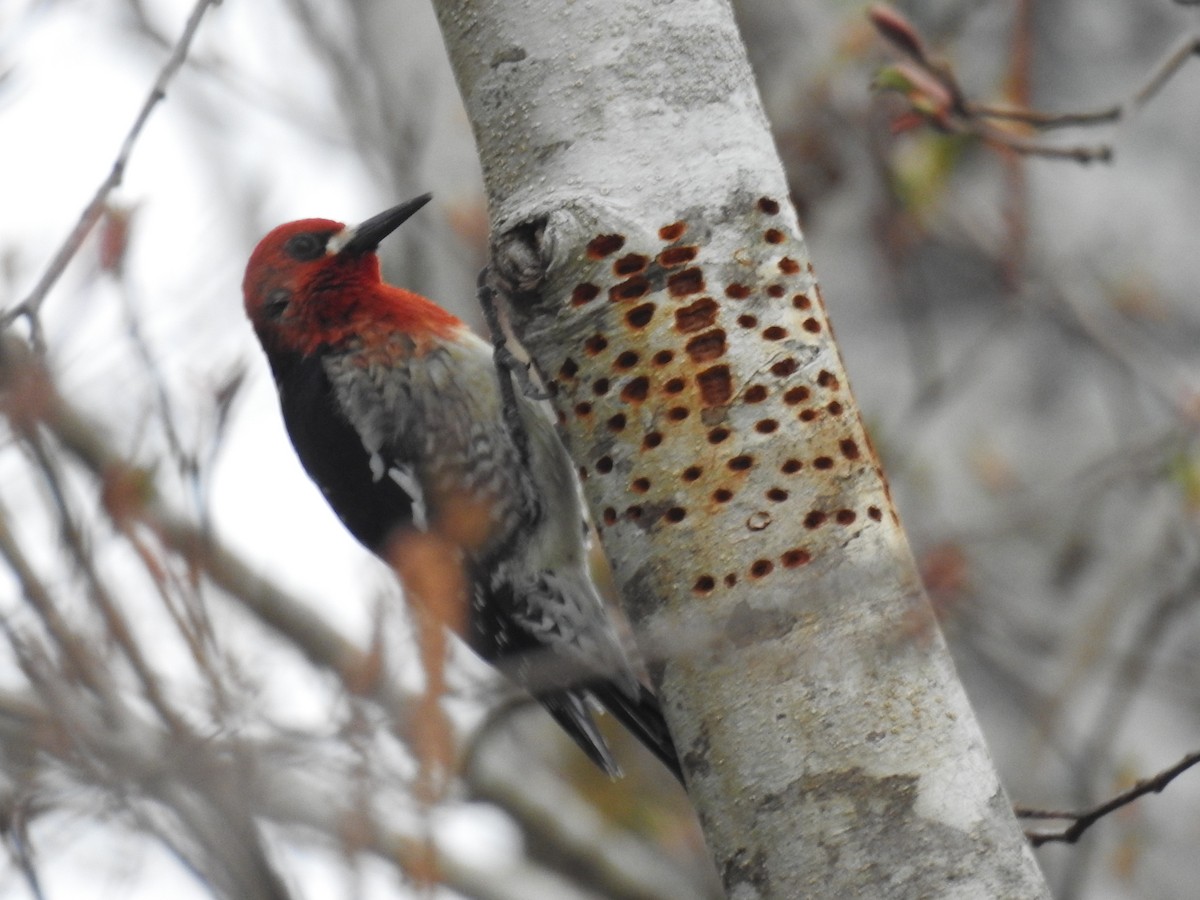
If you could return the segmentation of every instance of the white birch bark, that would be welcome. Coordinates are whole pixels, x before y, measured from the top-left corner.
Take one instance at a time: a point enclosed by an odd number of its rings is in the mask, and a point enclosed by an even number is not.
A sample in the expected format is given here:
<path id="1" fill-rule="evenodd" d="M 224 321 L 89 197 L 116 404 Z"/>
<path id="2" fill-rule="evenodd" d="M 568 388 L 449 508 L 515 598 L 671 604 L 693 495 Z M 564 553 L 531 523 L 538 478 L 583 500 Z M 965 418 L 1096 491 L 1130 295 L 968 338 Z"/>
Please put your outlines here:
<path id="1" fill-rule="evenodd" d="M 846 380 L 739 35 L 726 0 L 436 0 L 435 5 L 479 146 L 492 215 L 494 261 L 508 288 L 514 330 L 552 386 L 555 404 L 629 613 L 662 697 L 712 854 L 731 897 L 1045 897 L 1045 885 L 1014 819 L 921 587 L 908 546 Z"/>

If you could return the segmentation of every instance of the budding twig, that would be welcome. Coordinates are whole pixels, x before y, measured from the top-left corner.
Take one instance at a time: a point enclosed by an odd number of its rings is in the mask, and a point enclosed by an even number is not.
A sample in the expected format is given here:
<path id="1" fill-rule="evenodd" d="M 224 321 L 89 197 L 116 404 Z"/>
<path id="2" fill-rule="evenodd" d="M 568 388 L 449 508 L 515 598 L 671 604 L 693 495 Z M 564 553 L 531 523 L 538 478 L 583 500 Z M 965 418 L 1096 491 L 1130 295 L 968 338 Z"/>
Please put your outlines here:
<path id="1" fill-rule="evenodd" d="M 1027 140 L 991 123 L 1011 122 L 1042 131 L 1065 127 L 1092 126 L 1119 121 L 1151 100 L 1192 56 L 1200 56 L 1200 36 L 1190 35 L 1154 69 L 1146 84 L 1127 101 L 1094 111 L 1055 113 L 971 101 L 965 96 L 950 65 L 930 56 L 916 27 L 896 10 L 879 2 L 870 8 L 868 15 L 877 32 L 907 59 L 880 71 L 876 78 L 875 87 L 899 91 L 905 95 L 912 107 L 912 112 L 904 118 L 905 125 L 920 119 L 945 132 L 974 136 L 987 144 L 1020 154 L 1072 160 L 1083 163 L 1112 161 L 1113 153 L 1111 145 L 1063 147 Z"/>

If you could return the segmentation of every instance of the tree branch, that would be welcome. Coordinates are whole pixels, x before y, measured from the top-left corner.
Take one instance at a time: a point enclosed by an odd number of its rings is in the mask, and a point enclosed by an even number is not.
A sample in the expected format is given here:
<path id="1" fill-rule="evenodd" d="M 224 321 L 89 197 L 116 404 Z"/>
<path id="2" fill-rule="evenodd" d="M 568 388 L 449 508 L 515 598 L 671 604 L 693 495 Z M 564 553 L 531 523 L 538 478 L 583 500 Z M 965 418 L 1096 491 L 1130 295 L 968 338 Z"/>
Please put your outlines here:
<path id="1" fill-rule="evenodd" d="M 1179 762 L 1151 777 L 1139 780 L 1134 786 L 1102 803 L 1083 811 L 1066 811 L 1044 810 L 1021 806 L 1013 807 L 1018 818 L 1034 819 L 1070 820 L 1071 824 L 1058 831 L 1026 831 L 1027 837 L 1035 847 L 1051 842 L 1074 843 L 1093 825 L 1107 815 L 1150 793 L 1160 793 L 1177 777 L 1200 762 L 1200 751 L 1184 756 Z"/>
<path id="2" fill-rule="evenodd" d="M 185 24 L 183 32 L 163 66 L 124 139 L 109 172 L 82 213 L 74 228 L 60 247 L 43 274 L 29 294 L 18 304 L 0 315 L 0 329 L 6 328 L 19 318 L 27 319 L 35 349 L 45 349 L 40 320 L 40 310 L 47 296 L 102 215 L 110 195 L 122 182 L 125 170 L 137 140 L 155 107 L 165 97 L 168 85 L 183 64 L 205 13 L 221 0 L 197 0 Z"/>

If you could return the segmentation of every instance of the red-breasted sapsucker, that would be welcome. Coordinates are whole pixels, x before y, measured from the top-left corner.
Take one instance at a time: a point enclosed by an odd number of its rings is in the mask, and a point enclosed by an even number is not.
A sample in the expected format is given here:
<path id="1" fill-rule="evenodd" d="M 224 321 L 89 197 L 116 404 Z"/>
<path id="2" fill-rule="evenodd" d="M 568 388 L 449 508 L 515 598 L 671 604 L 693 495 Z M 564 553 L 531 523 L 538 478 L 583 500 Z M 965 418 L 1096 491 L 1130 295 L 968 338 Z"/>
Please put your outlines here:
<path id="1" fill-rule="evenodd" d="M 480 656 L 529 689 L 588 756 L 612 776 L 620 772 L 589 711 L 589 697 L 599 701 L 680 778 L 679 764 L 656 697 L 636 678 L 587 569 L 582 511 L 573 467 L 551 423 L 534 403 L 518 393 L 520 428 L 506 412 L 492 348 L 450 313 L 418 294 L 382 283 L 376 246 L 430 199 L 427 194 L 352 227 L 321 218 L 283 224 L 264 237 L 250 257 L 243 283 L 245 308 L 273 370 L 286 427 L 302 464 L 346 527 L 364 545 L 386 561 L 393 542 L 467 509 L 477 520 L 458 549 L 468 587 L 460 634 Z M 547 681 L 536 671 L 541 658 L 568 676 Z"/>

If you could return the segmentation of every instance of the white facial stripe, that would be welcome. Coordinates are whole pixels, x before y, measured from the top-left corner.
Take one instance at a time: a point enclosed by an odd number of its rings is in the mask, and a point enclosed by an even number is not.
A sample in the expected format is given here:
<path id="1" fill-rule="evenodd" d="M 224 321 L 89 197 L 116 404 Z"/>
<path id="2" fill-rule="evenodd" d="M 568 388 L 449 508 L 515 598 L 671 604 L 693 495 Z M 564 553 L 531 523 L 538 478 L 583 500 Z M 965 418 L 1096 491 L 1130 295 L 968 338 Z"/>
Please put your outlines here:
<path id="1" fill-rule="evenodd" d="M 326 253 L 329 257 L 337 254 L 357 235 L 357 228 L 354 226 L 346 226 L 340 231 L 331 236 L 328 240 L 326 246 Z"/>

